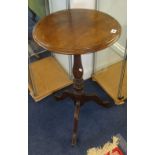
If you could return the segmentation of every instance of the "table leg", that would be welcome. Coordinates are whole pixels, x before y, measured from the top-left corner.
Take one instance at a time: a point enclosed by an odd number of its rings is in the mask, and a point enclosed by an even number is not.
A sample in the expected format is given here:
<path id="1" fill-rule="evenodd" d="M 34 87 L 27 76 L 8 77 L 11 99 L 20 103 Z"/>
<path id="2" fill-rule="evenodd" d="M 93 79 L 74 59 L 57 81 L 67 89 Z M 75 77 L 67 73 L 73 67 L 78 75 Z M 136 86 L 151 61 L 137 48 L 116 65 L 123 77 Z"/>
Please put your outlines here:
<path id="1" fill-rule="evenodd" d="M 73 85 L 75 96 L 75 105 L 74 120 L 73 132 L 72 139 L 72 145 L 75 145 L 77 142 L 77 135 L 78 123 L 80 108 L 82 100 L 83 89 L 84 85 L 83 78 L 83 68 L 81 60 L 81 55 L 74 55 L 74 62 L 73 69 L 74 81 Z"/>
<path id="2" fill-rule="evenodd" d="M 72 138 L 72 145 L 75 145 L 77 142 L 77 134 L 78 124 L 80 109 L 80 101 L 76 101 L 75 106 L 74 119 L 73 131 Z"/>
<path id="3" fill-rule="evenodd" d="M 75 145 L 77 141 L 77 136 L 78 122 L 80 110 L 80 106 L 84 105 L 85 102 L 88 101 L 92 100 L 99 104 L 100 105 L 106 108 L 111 107 L 111 104 L 110 106 L 109 102 L 104 101 L 95 94 L 86 94 L 83 89 L 84 88 L 83 75 L 83 68 L 81 60 L 81 55 L 74 55 L 74 59 L 73 72 L 74 78 L 73 85 L 74 91 L 70 92 L 71 91 L 67 91 L 63 92 L 60 96 L 55 96 L 57 100 L 61 100 L 67 98 L 65 97 L 69 97 L 74 101 L 75 105 L 74 120 L 73 132 L 72 139 L 72 145 Z"/>
<path id="4" fill-rule="evenodd" d="M 83 68 L 81 60 L 81 55 L 74 55 L 74 63 L 73 68 L 74 82 L 73 87 L 75 91 L 77 94 L 81 94 L 83 91 L 84 84 L 83 83 Z"/>

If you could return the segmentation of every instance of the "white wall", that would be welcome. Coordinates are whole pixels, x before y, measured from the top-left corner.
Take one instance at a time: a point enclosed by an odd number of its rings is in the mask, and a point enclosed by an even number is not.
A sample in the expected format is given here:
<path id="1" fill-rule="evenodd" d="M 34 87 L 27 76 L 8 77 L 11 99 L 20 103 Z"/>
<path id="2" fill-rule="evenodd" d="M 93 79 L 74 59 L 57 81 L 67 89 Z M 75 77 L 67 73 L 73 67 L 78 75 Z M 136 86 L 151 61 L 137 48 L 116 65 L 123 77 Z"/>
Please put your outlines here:
<path id="1" fill-rule="evenodd" d="M 99 10 L 107 13 L 114 17 L 117 21 L 118 20 L 122 27 L 122 33 L 120 39 L 119 38 L 118 42 L 121 46 L 125 47 L 126 38 L 127 32 L 127 0 L 99 0 Z"/>
<path id="2" fill-rule="evenodd" d="M 120 38 L 115 44 L 108 48 L 97 53 L 97 60 L 96 69 L 97 71 L 101 69 L 101 68 L 105 68 L 108 66 L 121 60 L 124 53 L 126 41 L 127 35 L 127 0 L 99 0 L 99 10 L 103 12 L 107 13 L 115 18 L 121 24 L 122 30 L 121 36 Z M 120 56 L 121 54 L 121 58 Z"/>
<path id="3" fill-rule="evenodd" d="M 51 13 L 54 12 L 61 10 L 66 9 L 66 0 L 49 0 L 50 11 Z M 69 65 L 68 56 L 66 55 L 58 54 L 54 54 L 56 58 L 65 70 L 69 73 Z"/>
<path id="4" fill-rule="evenodd" d="M 122 27 L 122 31 L 123 30 L 120 38 L 116 44 L 115 44 L 111 47 L 96 53 L 96 70 L 99 70 L 108 66 L 121 60 L 120 54 L 124 51 L 126 36 L 126 0 L 99 0 L 99 10 L 107 13 L 111 15 L 118 20 Z M 84 54 L 86 55 L 82 55 L 82 60 L 84 71 L 84 79 L 87 79 L 91 77 L 92 72 L 93 68 L 92 69 L 93 58 L 92 54 Z M 95 7 L 95 0 L 71 0 L 71 8 L 87 8 L 94 9 Z M 53 12 L 65 9 L 66 7 L 66 0 L 49 0 L 50 8 L 50 12 Z M 67 72 L 69 72 L 69 67 L 68 56 L 59 54 L 55 54 L 56 59 L 57 59 Z"/>
<path id="5" fill-rule="evenodd" d="M 71 8 L 83 8 L 94 9 L 95 7 L 95 0 L 70 0 L 71 4 Z"/>

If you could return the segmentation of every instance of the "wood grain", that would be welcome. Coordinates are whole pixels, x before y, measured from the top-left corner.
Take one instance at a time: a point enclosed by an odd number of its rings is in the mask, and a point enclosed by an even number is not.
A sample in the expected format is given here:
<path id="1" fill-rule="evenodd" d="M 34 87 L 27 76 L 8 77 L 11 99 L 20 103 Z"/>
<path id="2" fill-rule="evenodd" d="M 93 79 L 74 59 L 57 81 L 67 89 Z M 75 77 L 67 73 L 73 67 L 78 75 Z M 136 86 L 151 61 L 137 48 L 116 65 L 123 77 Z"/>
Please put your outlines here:
<path id="1" fill-rule="evenodd" d="M 111 45 L 118 40 L 119 37 L 121 33 L 121 27 L 120 25 L 114 18 L 107 14 L 99 11 L 94 10 L 82 9 L 72 9 L 68 10 L 65 10 L 54 13 L 47 16 L 40 20 L 36 25 L 33 30 L 33 37 L 36 42 L 41 46 L 44 48 L 57 53 L 68 54 L 74 54 L 74 55 L 87 53 L 92 52 L 94 52 L 105 48 Z"/>
<path id="2" fill-rule="evenodd" d="M 73 86 L 74 90 L 72 91 L 64 91 L 61 95 L 56 97 L 58 100 L 62 100 L 68 97 L 74 101 L 75 107 L 74 120 L 72 140 L 72 145 L 75 145 L 77 142 L 77 138 L 78 118 L 80 110 L 80 106 L 84 105 L 86 101 L 94 100 L 98 104 L 106 108 L 110 107 L 108 103 L 109 102 L 105 102 L 99 97 L 95 94 L 85 94 L 83 86 L 83 67 L 81 61 L 81 54 L 83 54 L 91 52 L 95 52 L 102 49 L 106 48 L 116 42 L 120 36 L 121 32 L 121 27 L 119 23 L 112 17 L 107 14 L 95 10 L 81 9 L 68 9 L 70 10 L 65 10 L 54 13 L 49 15 L 45 17 L 37 23 L 33 30 L 33 37 L 36 42 L 41 46 L 46 49 L 50 51 L 63 54 L 74 55 L 74 63 L 73 68 L 74 82 Z M 43 81 L 48 84 L 62 82 L 63 78 L 62 77 L 62 81 L 58 81 L 58 78 L 54 77 L 50 77 L 53 78 L 53 82 L 47 79 Z M 57 77 L 61 78 L 61 75 L 55 72 L 53 75 L 57 74 Z M 45 74 L 45 77 L 49 77 L 53 74 L 49 75 Z M 38 78 L 42 79 L 41 77 Z"/>

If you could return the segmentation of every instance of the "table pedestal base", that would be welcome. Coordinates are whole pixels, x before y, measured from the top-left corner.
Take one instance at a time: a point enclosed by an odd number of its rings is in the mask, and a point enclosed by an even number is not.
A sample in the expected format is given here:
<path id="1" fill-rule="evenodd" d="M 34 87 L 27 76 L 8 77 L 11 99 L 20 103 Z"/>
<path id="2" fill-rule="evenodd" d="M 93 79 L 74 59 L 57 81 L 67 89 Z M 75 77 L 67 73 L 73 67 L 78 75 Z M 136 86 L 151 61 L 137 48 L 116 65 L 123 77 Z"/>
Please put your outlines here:
<path id="1" fill-rule="evenodd" d="M 72 139 L 72 145 L 75 145 L 77 141 L 77 134 L 78 124 L 80 109 L 80 107 L 86 103 L 88 101 L 94 101 L 98 104 L 106 108 L 112 107 L 111 106 L 111 104 L 107 104 L 110 102 L 104 101 L 95 94 L 88 94 L 83 91 L 83 78 L 82 80 L 83 73 L 83 69 L 81 61 L 81 55 L 75 55 L 74 54 L 73 76 L 74 74 L 74 83 L 73 85 L 74 91 L 65 91 L 59 96 L 55 96 L 57 100 L 62 100 L 68 97 L 72 99 L 73 100 L 75 105 L 74 118 L 73 132 Z"/>

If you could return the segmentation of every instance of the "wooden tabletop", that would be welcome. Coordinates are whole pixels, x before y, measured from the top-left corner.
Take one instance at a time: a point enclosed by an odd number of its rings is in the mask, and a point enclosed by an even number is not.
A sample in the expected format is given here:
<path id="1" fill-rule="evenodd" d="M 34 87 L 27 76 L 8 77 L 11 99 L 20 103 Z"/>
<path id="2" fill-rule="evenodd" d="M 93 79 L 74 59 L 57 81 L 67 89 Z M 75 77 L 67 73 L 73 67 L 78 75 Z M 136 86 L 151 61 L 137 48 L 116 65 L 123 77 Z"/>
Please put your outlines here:
<path id="1" fill-rule="evenodd" d="M 46 49 L 53 52 L 64 54 L 71 54 L 75 55 L 88 53 L 97 51 L 105 48 L 110 46 L 115 42 L 117 41 L 121 33 L 121 27 L 119 23 L 114 18 L 107 14 L 99 11 L 94 10 L 82 9 L 72 9 L 68 10 L 63 10 L 49 15 L 40 20 L 36 25 L 33 30 L 33 37 L 36 42 L 41 46 Z"/>

